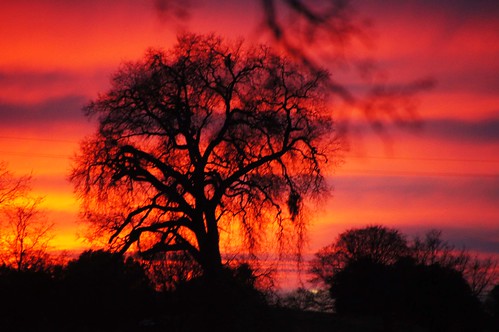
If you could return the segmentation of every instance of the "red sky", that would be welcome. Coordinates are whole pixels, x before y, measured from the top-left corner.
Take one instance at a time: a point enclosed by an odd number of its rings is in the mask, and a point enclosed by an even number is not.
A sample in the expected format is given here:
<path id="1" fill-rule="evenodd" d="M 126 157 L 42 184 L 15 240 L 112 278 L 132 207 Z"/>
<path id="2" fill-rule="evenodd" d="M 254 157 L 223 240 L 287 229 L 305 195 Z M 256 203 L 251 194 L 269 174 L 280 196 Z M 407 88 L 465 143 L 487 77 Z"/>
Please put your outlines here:
<path id="1" fill-rule="evenodd" d="M 371 31 L 372 47 L 358 52 L 367 52 L 376 59 L 391 82 L 399 83 L 429 77 L 438 82 L 432 90 L 419 95 L 419 115 L 425 121 L 422 130 L 414 132 L 391 127 L 388 140 L 384 140 L 360 121 L 354 121 L 349 139 L 351 148 L 342 165 L 330 179 L 335 189 L 332 198 L 321 206 L 311 226 L 309 251 L 313 252 L 332 241 L 338 233 L 350 227 L 371 224 L 383 224 L 395 227 L 410 235 L 421 234 L 432 227 L 442 229 L 445 238 L 457 245 L 464 245 L 473 250 L 499 254 L 499 42 L 499 6 L 496 1 L 366 1 L 357 1 L 359 13 L 375 22 Z M 8 162 L 10 169 L 18 174 L 33 173 L 35 193 L 45 196 L 44 207 L 57 225 L 56 246 L 62 250 L 82 247 L 76 239 L 78 206 L 67 178 L 71 165 L 70 158 L 78 148 L 78 142 L 97 127 L 81 113 L 81 106 L 109 87 L 109 76 L 123 61 L 138 59 L 148 47 L 170 47 L 179 28 L 201 33 L 216 32 L 231 38 L 244 37 L 251 43 L 258 42 L 260 20 L 259 3 L 247 4 L 243 1 L 192 1 L 189 21 L 183 22 L 157 10 L 159 1 L 102 1 L 19 0 L 2 5 L 0 12 L 0 153 L 0 159 Z M 334 75 L 337 68 L 330 68 Z"/>

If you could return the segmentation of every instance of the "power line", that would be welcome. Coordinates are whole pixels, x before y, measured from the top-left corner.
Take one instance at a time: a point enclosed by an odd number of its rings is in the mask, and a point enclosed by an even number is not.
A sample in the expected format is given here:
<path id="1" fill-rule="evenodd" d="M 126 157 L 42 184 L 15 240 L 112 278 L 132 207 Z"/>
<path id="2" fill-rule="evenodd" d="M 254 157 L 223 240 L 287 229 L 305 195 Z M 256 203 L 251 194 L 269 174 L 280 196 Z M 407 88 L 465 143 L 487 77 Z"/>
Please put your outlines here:
<path id="1" fill-rule="evenodd" d="M 426 177 L 471 177 L 494 178 L 499 178 L 499 174 L 485 173 L 469 173 L 447 172 L 435 172 L 413 171 L 388 171 L 380 170 L 358 169 L 346 169 L 345 172 L 347 173 L 364 174 L 369 175 L 394 176 L 403 176 Z"/>
<path id="2" fill-rule="evenodd" d="M 485 173 L 469 173 L 447 172 L 435 172 L 413 171 L 388 171 L 384 170 L 362 169 L 344 169 L 345 173 L 352 173 L 362 175 L 362 174 L 367 175 L 392 176 L 400 176 L 423 177 L 464 177 L 487 178 L 499 178 L 499 174 Z M 63 159 L 68 160 L 72 158 L 72 156 L 55 154 L 28 153 L 16 152 L 10 152 L 0 151 L 0 154 L 5 155 L 25 157 L 32 158 L 30 157 L 40 158 Z"/>
<path id="3" fill-rule="evenodd" d="M 393 160 L 416 161 L 435 161 L 439 162 L 443 161 L 448 162 L 466 162 L 487 163 L 499 163 L 499 159 L 470 159 L 448 158 L 441 158 L 419 157 L 394 157 L 372 156 L 351 156 L 347 155 L 345 159 L 363 159 L 386 160 Z"/>
<path id="4" fill-rule="evenodd" d="M 33 153 L 14 152 L 4 151 L 0 151 L 0 154 L 3 155 L 12 156 L 25 157 L 32 158 L 30 157 L 41 158 L 62 159 L 69 159 L 72 157 L 71 156 L 59 154 L 53 154 Z"/>
<path id="5" fill-rule="evenodd" d="M 391 171 L 367 169 L 345 169 L 345 173 L 350 173 L 370 175 L 391 176 L 409 176 L 432 177 L 472 177 L 495 178 L 499 177 L 499 174 L 481 173 L 436 172 L 412 171 Z M 485 163 L 499 163 L 499 160 L 491 159 L 469 159 L 447 158 L 410 157 L 389 157 L 368 155 L 366 156 L 346 156 L 346 159 L 361 159 L 384 160 L 424 161 L 449 162 L 462 162 Z M 60 154 L 42 153 L 12 152 L 10 151 L 0 151 L 0 154 L 8 156 L 14 156 L 32 158 L 64 159 L 68 160 L 73 156 L 64 155 Z M 0 136 L 0 139 L 10 139 L 15 140 L 38 141 L 70 143 L 77 144 L 77 141 L 46 138 L 42 138 L 15 136 Z"/>
<path id="6" fill-rule="evenodd" d="M 71 143 L 75 144 L 79 143 L 77 141 L 69 140 L 56 139 L 48 138 L 25 137 L 16 136 L 0 136 L 0 139 L 13 140 L 33 141 L 55 142 L 66 143 Z"/>
<path id="7" fill-rule="evenodd" d="M 368 155 L 364 156 L 354 155 L 346 155 L 345 159 L 356 159 L 360 160 L 364 159 L 375 160 L 390 160 L 413 161 L 424 161 L 447 162 L 460 162 L 483 163 L 499 163 L 499 159 L 472 159 L 450 158 L 419 157 L 414 157 L 378 156 Z M 0 139 L 16 140 L 33 141 L 56 142 L 63 143 L 67 143 L 78 144 L 80 141 L 46 138 L 27 137 L 15 136 L 0 136 Z"/>

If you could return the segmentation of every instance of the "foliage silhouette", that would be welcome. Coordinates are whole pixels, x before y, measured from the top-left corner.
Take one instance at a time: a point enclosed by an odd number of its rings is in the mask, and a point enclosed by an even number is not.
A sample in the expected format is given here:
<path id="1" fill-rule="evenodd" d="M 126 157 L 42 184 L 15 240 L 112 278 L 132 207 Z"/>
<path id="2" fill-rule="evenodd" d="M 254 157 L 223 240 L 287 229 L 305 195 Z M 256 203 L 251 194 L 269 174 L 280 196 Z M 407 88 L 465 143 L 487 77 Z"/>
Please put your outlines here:
<path id="1" fill-rule="evenodd" d="M 471 289 L 461 273 L 452 269 L 435 264 L 433 265 L 396 266 L 404 274 L 400 278 L 403 285 L 404 299 L 400 310 L 404 310 L 403 314 L 409 315 L 411 319 L 420 325 L 427 326 L 433 331 L 451 330 L 456 331 L 482 331 L 484 318 L 479 300 L 473 295 Z"/>
<path id="2" fill-rule="evenodd" d="M 324 83 L 329 75 L 323 71 L 311 72 L 273 53 L 266 47 L 246 47 L 241 43 L 229 44 L 214 36 L 183 35 L 170 53 L 152 49 L 140 62 L 126 64 L 114 77 L 112 89 L 86 107 L 88 116 L 98 116 L 99 132 L 82 144 L 71 177 L 77 191 L 80 195 L 85 218 L 101 233 L 109 234 L 111 246 L 123 253 L 132 246 L 144 256 L 173 251 L 187 251 L 208 275 L 217 275 L 223 270 L 220 249 L 220 232 L 234 230 L 244 236 L 244 248 L 254 251 L 269 232 L 275 233 L 281 250 L 289 248 L 288 241 L 294 240 L 299 251 L 304 236 L 305 220 L 302 213 L 304 199 L 317 196 L 329 191 L 322 174 L 334 161 L 335 152 L 339 147 L 330 112 L 327 108 Z"/>
<path id="3" fill-rule="evenodd" d="M 430 230 L 425 235 L 423 239 L 415 238 L 411 247 L 411 256 L 419 263 L 425 265 L 430 265 L 437 264 L 444 267 L 458 271 L 464 276 L 476 297 L 481 297 L 486 290 L 498 280 L 498 276 L 496 272 L 497 263 L 491 258 L 480 258 L 477 256 L 473 256 L 464 248 L 459 250 L 452 245 L 442 239 L 442 232 L 438 230 Z"/>
<path id="4" fill-rule="evenodd" d="M 486 308 L 490 316 L 491 320 L 491 326 L 496 329 L 499 329 L 499 285 L 495 285 L 492 289 L 487 296 L 486 303 Z"/>
<path id="5" fill-rule="evenodd" d="M 243 264 L 232 268 L 226 267 L 215 281 L 211 280 L 206 276 L 195 278 L 180 285 L 172 295 L 172 299 L 169 303 L 170 317 L 175 319 L 178 326 L 182 326 L 182 330 L 189 331 L 208 327 L 213 330 L 226 331 L 245 331 L 264 330 L 266 323 L 269 319 L 266 312 L 268 308 L 264 295 L 254 287 L 255 276 L 249 265 Z"/>
<path id="6" fill-rule="evenodd" d="M 339 235 L 335 242 L 319 250 L 315 255 L 311 263 L 310 271 L 314 276 L 313 282 L 323 282 L 328 285 L 335 272 L 343 270 L 347 264 L 358 261 L 368 261 L 377 264 L 390 264 L 407 255 L 409 251 L 408 245 L 404 237 L 398 230 L 392 229 L 377 225 L 361 228 L 356 228 L 348 230 Z"/>
<path id="7" fill-rule="evenodd" d="M 65 268 L 62 288 L 64 296 L 73 308 L 66 312 L 66 316 L 80 325 L 99 326 L 112 326 L 118 323 L 116 321 L 119 316 L 120 324 L 146 317 L 151 314 L 151 307 L 153 303 L 153 291 L 142 265 L 130 258 L 125 259 L 121 255 L 100 250 L 96 251 L 89 250 L 82 253 L 78 259 L 70 261 Z"/>
<path id="8" fill-rule="evenodd" d="M 481 331 L 485 326 L 485 316 L 475 288 L 476 282 L 475 277 L 469 278 L 467 272 L 477 264 L 466 251 L 455 251 L 453 246 L 442 240 L 440 232 L 434 231 L 427 233 L 425 240 L 416 239 L 410 246 L 398 231 L 379 226 L 370 226 L 362 229 L 353 229 L 340 234 L 337 241 L 318 252 L 311 266 L 311 271 L 315 276 L 313 281 L 320 282 L 327 287 L 334 302 L 335 312 L 342 316 L 379 317 L 384 324 L 384 329 L 394 329 L 394 325 L 415 326 L 432 331 Z M 480 272 L 485 274 L 487 280 L 493 280 L 495 272 L 485 263 L 488 270 Z M 392 248 L 387 245 L 386 239 L 392 239 L 389 243 L 397 245 Z M 383 247 L 389 255 L 383 255 Z M 479 284 L 484 278 L 479 278 Z"/>
<path id="9" fill-rule="evenodd" d="M 0 329 L 4 331 L 183 331 L 214 329 L 221 331 L 327 331 L 333 329 L 339 331 L 374 331 L 381 330 L 404 331 L 412 330 L 433 331 L 480 331 L 486 320 L 476 299 L 460 273 L 437 264 L 423 265 L 408 257 L 387 265 L 366 260 L 358 260 L 349 264 L 334 277 L 338 280 L 331 290 L 336 296 L 338 314 L 304 311 L 310 308 L 297 308 L 291 309 L 269 306 L 263 294 L 254 288 L 256 275 L 247 264 L 223 269 L 223 274 L 215 283 L 204 275 L 180 284 L 175 291 L 157 292 L 150 288 L 144 271 L 140 265 L 117 254 L 100 251 L 87 251 L 67 265 L 34 271 L 20 271 L 6 266 L 0 267 Z M 488 305 L 490 316 L 496 318 L 491 300 L 498 301 L 497 292 L 492 291 Z M 380 315 L 384 320 L 372 319 L 364 315 Z M 355 316 L 346 316 L 353 307 Z M 495 326 L 491 320 L 489 328 Z"/>

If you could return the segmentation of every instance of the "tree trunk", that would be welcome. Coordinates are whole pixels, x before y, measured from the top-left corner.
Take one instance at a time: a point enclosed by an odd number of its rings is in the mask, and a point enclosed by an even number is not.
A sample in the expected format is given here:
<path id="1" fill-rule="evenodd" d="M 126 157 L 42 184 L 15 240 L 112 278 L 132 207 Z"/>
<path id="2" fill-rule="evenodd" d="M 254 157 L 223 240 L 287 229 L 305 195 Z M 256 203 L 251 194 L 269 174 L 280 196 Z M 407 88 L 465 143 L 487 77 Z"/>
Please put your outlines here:
<path id="1" fill-rule="evenodd" d="M 202 244 L 200 242 L 200 252 L 203 262 L 201 262 L 202 267 L 204 271 L 205 276 L 209 279 L 216 279 L 220 277 L 223 271 L 223 267 L 222 260 L 219 243 L 219 239 L 218 226 L 215 219 L 214 214 L 210 216 L 207 212 L 206 223 L 207 227 L 207 231 L 205 235 L 204 240 Z"/>
<path id="2" fill-rule="evenodd" d="M 218 243 L 210 243 L 205 247 L 205 251 L 202 255 L 204 261 L 202 265 L 204 272 L 205 276 L 209 279 L 216 279 L 222 274 L 223 268 L 221 256 L 219 248 Z"/>

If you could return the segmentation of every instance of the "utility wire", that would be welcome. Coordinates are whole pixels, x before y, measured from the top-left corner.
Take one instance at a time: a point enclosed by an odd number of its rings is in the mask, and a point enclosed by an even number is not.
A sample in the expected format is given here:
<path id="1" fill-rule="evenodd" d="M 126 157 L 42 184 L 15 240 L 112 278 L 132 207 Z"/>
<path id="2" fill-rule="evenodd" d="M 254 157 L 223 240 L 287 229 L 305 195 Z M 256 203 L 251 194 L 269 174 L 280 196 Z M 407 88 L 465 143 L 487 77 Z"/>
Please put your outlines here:
<path id="1" fill-rule="evenodd" d="M 360 175 L 369 175 L 388 176 L 392 177 L 397 176 L 429 177 L 464 177 L 487 178 L 499 178 L 499 174 L 485 173 L 469 173 L 447 172 L 435 172 L 413 171 L 392 171 L 368 169 L 344 169 L 339 171 L 339 173 L 352 173 Z M 5 155 L 25 157 L 60 159 L 68 160 L 73 157 L 66 155 L 34 153 L 10 152 L 0 151 L 0 155 Z"/>
<path id="2" fill-rule="evenodd" d="M 487 163 L 499 163 L 499 159 L 469 159 L 447 158 L 439 158 L 417 157 L 393 157 L 371 156 L 351 156 L 347 155 L 344 159 L 363 159 L 386 160 L 393 160 L 416 161 L 434 161 L 441 162 L 439 161 L 452 162 L 466 162 Z"/>
<path id="3" fill-rule="evenodd" d="M 392 157 L 365 155 L 367 156 L 351 155 L 345 155 L 345 159 L 355 159 L 360 160 L 364 159 L 371 160 L 389 160 L 412 161 L 424 161 L 447 162 L 458 162 L 481 163 L 499 163 L 499 159 L 471 159 L 449 158 L 418 157 Z M 67 143 L 78 144 L 78 141 L 70 140 L 66 140 L 46 138 L 25 137 L 13 136 L 0 136 L 0 139 L 14 140 L 35 141 L 56 142 L 63 143 Z M 31 154 L 26 154 L 26 156 L 31 156 Z M 49 153 L 47 156 L 52 157 Z"/>
<path id="4" fill-rule="evenodd" d="M 4 151 L 0 151 L 0 155 L 16 156 L 21 157 L 25 157 L 29 158 L 33 157 L 38 158 L 62 159 L 70 159 L 71 157 L 67 155 L 58 154 L 30 153 L 16 152 Z"/>
<path id="5" fill-rule="evenodd" d="M 13 136 L 0 136 L 0 139 L 10 140 L 14 140 L 33 141 L 38 141 L 51 142 L 70 143 L 76 144 L 78 143 L 77 141 L 69 140 L 56 139 L 48 138 L 25 137 Z"/>
<path id="6" fill-rule="evenodd" d="M 401 171 L 391 171 L 367 169 L 345 169 L 339 172 L 370 175 L 393 176 L 408 176 L 431 177 L 475 177 L 498 178 L 499 174 L 483 173 L 469 173 L 447 172 Z M 363 156 L 351 156 L 347 155 L 344 159 L 360 159 L 383 160 L 421 161 L 450 162 L 483 163 L 499 163 L 499 160 L 495 159 L 469 159 L 447 158 L 408 157 L 393 157 L 373 156 L 369 155 Z M 27 157 L 58 159 L 64 159 L 68 160 L 73 156 L 64 155 L 60 154 L 42 153 L 12 152 L 10 151 L 0 151 L 0 155 Z M 35 141 L 57 142 L 64 143 L 73 143 L 77 145 L 78 141 L 56 139 L 14 136 L 0 136 L 0 139 L 16 140 Z"/>
<path id="7" fill-rule="evenodd" d="M 413 171 L 389 171 L 381 170 L 359 169 L 345 169 L 345 173 L 349 173 L 370 175 L 391 176 L 389 177 L 398 176 L 431 177 L 465 177 L 498 178 L 499 180 L 499 173 L 495 174 L 491 173 L 469 173 L 447 172 L 435 172 Z"/>

